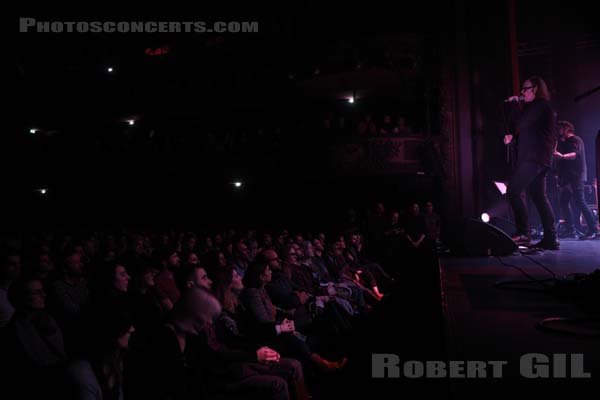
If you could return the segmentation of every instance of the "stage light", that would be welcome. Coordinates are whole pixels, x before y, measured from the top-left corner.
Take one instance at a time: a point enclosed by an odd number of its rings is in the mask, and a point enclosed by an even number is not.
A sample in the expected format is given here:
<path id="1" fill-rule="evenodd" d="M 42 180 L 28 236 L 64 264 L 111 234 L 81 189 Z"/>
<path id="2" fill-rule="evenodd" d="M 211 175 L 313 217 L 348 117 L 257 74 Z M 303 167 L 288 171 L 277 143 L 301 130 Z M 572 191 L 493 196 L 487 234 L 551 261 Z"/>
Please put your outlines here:
<path id="1" fill-rule="evenodd" d="M 503 196 L 504 195 L 507 193 L 507 187 L 506 183 L 497 181 L 494 181 L 494 183 L 496 187 L 500 192 Z"/>
<path id="2" fill-rule="evenodd" d="M 481 214 L 481 220 L 485 223 L 489 223 L 490 219 L 490 215 L 484 212 L 484 213 Z"/>
<path id="3" fill-rule="evenodd" d="M 29 131 L 30 134 L 35 134 L 38 130 L 39 129 L 31 128 Z"/>
<path id="4" fill-rule="evenodd" d="M 353 104 L 355 100 L 354 97 L 352 97 L 348 99 L 348 102 L 351 104 Z"/>
<path id="5" fill-rule="evenodd" d="M 238 188 L 242 187 L 242 182 L 238 181 L 236 181 L 232 183 L 234 187 Z"/>
<path id="6" fill-rule="evenodd" d="M 45 188 L 42 188 L 35 190 L 40 193 L 42 195 L 46 195 L 48 190 Z"/>
<path id="7" fill-rule="evenodd" d="M 112 67 L 108 67 L 107 70 L 107 72 L 112 73 L 114 70 L 114 68 Z"/>
<path id="8" fill-rule="evenodd" d="M 128 125 L 133 126 L 135 123 L 135 121 L 133 120 L 129 120 L 127 121 Z"/>

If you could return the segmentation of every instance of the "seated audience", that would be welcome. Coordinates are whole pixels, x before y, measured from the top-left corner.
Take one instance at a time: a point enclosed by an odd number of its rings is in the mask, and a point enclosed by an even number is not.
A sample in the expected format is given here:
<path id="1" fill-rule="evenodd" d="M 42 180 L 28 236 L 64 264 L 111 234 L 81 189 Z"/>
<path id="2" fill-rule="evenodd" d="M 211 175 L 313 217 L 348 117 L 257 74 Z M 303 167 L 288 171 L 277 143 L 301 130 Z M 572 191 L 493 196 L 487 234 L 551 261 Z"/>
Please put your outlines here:
<path id="1" fill-rule="evenodd" d="M 131 314 L 131 297 L 128 295 L 129 285 L 131 278 L 124 266 L 119 263 L 111 263 L 102 267 L 102 269 L 97 278 L 94 292 L 92 293 L 91 318 L 93 320 L 100 318 L 100 320 L 110 319 L 114 315 L 123 312 Z"/>
<path id="2" fill-rule="evenodd" d="M 21 270 L 21 260 L 19 252 L 15 249 L 2 249 L 0 263 L 0 329 L 7 326 L 15 311 L 13 304 L 9 301 L 8 292 L 12 283 L 19 277 Z"/>
<path id="3" fill-rule="evenodd" d="M 433 204 L 430 200 L 425 205 L 425 213 L 422 215 L 424 216 L 427 233 L 426 234 L 426 239 L 430 242 L 430 246 L 434 246 L 438 243 L 440 239 L 441 227 L 441 219 L 439 215 L 435 212 Z"/>
<path id="4" fill-rule="evenodd" d="M 67 324 L 74 321 L 78 321 L 89 301 L 89 291 L 86 279 L 84 277 L 83 264 L 81 260 L 81 255 L 73 251 L 64 258 L 63 276 L 53 283 L 51 290 L 51 302 L 53 310 L 60 322 Z"/>
<path id="5" fill-rule="evenodd" d="M 171 310 L 179 298 L 180 297 L 180 293 L 176 283 L 175 276 L 180 266 L 180 260 L 176 246 L 168 246 L 161 250 L 158 255 L 161 269 L 155 278 L 156 290 L 161 302 L 164 311 L 167 312 Z"/>
<path id="6" fill-rule="evenodd" d="M 390 277 L 380 265 L 370 260 L 364 255 L 362 237 L 358 232 L 353 232 L 349 235 L 348 244 L 346 251 L 346 255 L 350 260 L 350 262 L 356 263 L 363 270 L 372 274 L 376 282 L 385 288 L 390 287 L 393 283 L 394 279 Z M 378 287 L 374 287 L 373 290 L 376 294 L 380 293 Z"/>
<path id="7" fill-rule="evenodd" d="M 246 270 L 251 259 L 250 249 L 248 247 L 246 243 L 243 239 L 237 239 L 233 245 L 233 260 L 232 264 L 240 276 L 243 278 Z"/>
<path id="8" fill-rule="evenodd" d="M 295 325 L 293 321 L 286 318 L 279 320 L 275 308 L 270 300 L 264 286 L 268 281 L 268 265 L 258 262 L 249 265 L 244 281 L 248 284 L 246 288 L 236 271 L 230 268 L 220 270 L 216 276 L 217 285 L 215 289 L 217 297 L 221 303 L 223 310 L 217 321 L 217 332 L 224 343 L 230 347 L 251 350 L 255 350 L 263 345 L 267 345 L 281 353 L 299 359 L 304 366 L 314 365 L 325 371 L 334 371 L 342 367 L 342 363 L 328 361 L 312 351 L 308 345 L 295 330 Z M 239 297 L 243 290 L 242 302 L 239 301 Z"/>
<path id="9" fill-rule="evenodd" d="M 294 321 L 298 330 L 302 331 L 310 325 L 312 321 L 308 307 L 308 302 L 310 295 L 292 281 L 290 271 L 284 271 L 277 253 L 273 250 L 267 250 L 259 255 L 258 261 L 267 264 L 269 268 L 268 281 L 266 284 L 266 289 L 275 306 L 285 311 Z"/>
<path id="10" fill-rule="evenodd" d="M 327 241 L 323 231 L 259 230 L 231 226 L 218 232 L 169 230 L 160 232 L 120 230 L 109 232 L 22 235 L 23 248 L 0 246 L 0 362 L 6 371 L 6 390 L 17 388 L 22 398 L 125 399 L 143 398 L 156 400 L 265 398 L 276 399 L 310 399 L 304 380 L 305 371 L 309 383 L 324 382 L 322 373 L 341 371 L 348 355 L 361 339 L 357 334 L 366 314 L 393 303 L 378 301 L 390 291 L 392 280 L 380 265 L 380 257 L 396 246 L 398 261 L 410 254 L 405 249 L 424 250 L 439 237 L 439 219 L 429 201 L 423 216 L 414 205 L 404 220 L 395 211 L 388 222 L 381 202 L 367 220 L 364 242 L 359 230 L 363 225 L 358 211 L 352 213 L 352 224 L 346 225 L 332 216 L 332 228 L 346 232 Z M 370 118 L 365 118 L 364 134 L 370 135 L 375 128 Z M 317 397 L 320 385 L 309 385 Z M 21 253 L 26 267 L 21 271 Z"/>
<path id="11" fill-rule="evenodd" d="M 65 369 L 68 359 L 64 344 L 62 332 L 59 326 L 52 316 L 46 310 L 46 296 L 41 280 L 24 277 L 10 285 L 9 300 L 16 310 L 8 326 L 8 331 L 2 354 L 2 362 L 6 362 L 5 376 L 7 385 L 11 385 L 13 389 L 5 388 L 8 393 L 20 393 L 21 398 L 37 398 L 41 396 L 60 397 Z"/>
<path id="12" fill-rule="evenodd" d="M 224 267 L 228 265 L 228 263 L 224 253 L 221 251 L 214 250 L 205 254 L 201 257 L 201 265 L 205 266 L 207 270 L 213 271 L 221 267 Z"/>
<path id="13" fill-rule="evenodd" d="M 377 132 L 376 126 L 370 114 L 368 114 L 359 122 L 357 130 L 358 135 L 362 137 L 369 136 L 371 137 L 376 136 Z"/>
<path id="14" fill-rule="evenodd" d="M 166 314 L 161 306 L 160 299 L 156 289 L 155 277 L 159 272 L 158 268 L 153 267 L 151 262 L 141 267 L 138 274 L 132 282 L 130 293 L 133 323 L 136 328 L 136 332 L 135 336 L 136 340 L 142 336 L 146 339 L 160 326 L 163 321 Z"/>
<path id="15" fill-rule="evenodd" d="M 216 336 L 211 320 L 221 312 L 220 304 L 209 292 L 201 288 L 193 287 L 186 290 L 176 307 L 172 319 L 163 327 L 156 346 L 157 354 L 155 367 L 157 392 L 162 394 L 161 398 L 205 398 L 216 390 L 235 395 L 272 399 L 306 399 L 307 395 L 301 366 L 297 361 L 283 358 L 275 351 L 267 347 L 262 347 L 254 352 L 230 349 L 221 343 Z"/>
<path id="16" fill-rule="evenodd" d="M 380 136 L 388 136 L 392 135 L 394 127 L 393 125 L 391 116 L 386 114 L 383 118 L 383 121 L 380 128 L 379 133 Z"/>
<path id="17" fill-rule="evenodd" d="M 414 203 L 408 208 L 408 212 L 403 223 L 405 231 L 405 236 L 408 249 L 414 252 L 426 249 L 427 245 L 425 241 L 427 232 L 427 228 L 423 217 L 420 213 L 420 208 L 418 204 Z"/>
<path id="18" fill-rule="evenodd" d="M 135 330 L 129 315 L 118 312 L 109 319 L 98 325 L 94 333 L 94 339 L 90 343 L 86 358 L 75 360 L 68 367 L 67 375 L 71 384 L 74 398 L 89 400 L 105 400 L 109 399 L 118 400 L 124 400 L 124 356 L 129 347 L 130 338 Z"/>
<path id="19" fill-rule="evenodd" d="M 413 134 L 412 128 L 406 125 L 405 117 L 399 116 L 397 120 L 396 125 L 393 129 L 393 133 L 396 135 L 403 136 L 408 136 Z"/>
<path id="20" fill-rule="evenodd" d="M 90 301 L 90 293 L 87 281 L 84 277 L 84 268 L 81 255 L 74 250 L 70 250 L 64 259 L 63 268 L 63 275 L 51 285 L 49 300 L 49 308 L 55 318 L 61 327 L 62 332 L 66 338 L 67 348 L 69 352 L 76 352 L 79 347 L 79 343 L 81 336 L 82 324 L 83 318 Z"/>

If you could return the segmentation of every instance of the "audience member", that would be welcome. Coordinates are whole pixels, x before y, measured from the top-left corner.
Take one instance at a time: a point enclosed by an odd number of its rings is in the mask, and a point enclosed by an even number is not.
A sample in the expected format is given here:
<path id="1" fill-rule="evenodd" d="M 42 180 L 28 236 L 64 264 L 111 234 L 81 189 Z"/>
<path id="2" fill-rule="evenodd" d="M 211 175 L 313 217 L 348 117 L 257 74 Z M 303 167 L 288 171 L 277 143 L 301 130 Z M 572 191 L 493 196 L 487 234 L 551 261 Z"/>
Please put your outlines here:
<path id="1" fill-rule="evenodd" d="M 233 257 L 233 265 L 239 275 L 243 278 L 245 274 L 246 269 L 251 259 L 250 251 L 247 245 L 243 239 L 239 239 L 234 242 Z"/>
<path id="2" fill-rule="evenodd" d="M 180 260 L 176 246 L 170 246 L 162 249 L 159 255 L 159 260 L 161 269 L 155 278 L 156 288 L 159 297 L 164 311 L 167 312 L 171 310 L 179 298 L 181 296 L 175 280 L 175 274 L 178 270 L 180 266 Z"/>
<path id="3" fill-rule="evenodd" d="M 320 372 L 338 371 L 346 364 L 344 356 L 356 344 L 355 323 L 388 292 L 391 279 L 380 266 L 381 251 L 390 246 L 390 238 L 412 239 L 419 249 L 427 248 L 420 235 L 439 234 L 439 217 L 432 210 L 421 216 L 416 208 L 403 220 L 394 211 L 389 222 L 382 202 L 368 218 L 365 241 L 360 234 L 359 212 L 353 214 L 352 230 L 343 230 L 347 236 L 334 235 L 329 243 L 323 231 L 282 231 L 273 237 L 269 230 L 261 231 L 258 242 L 255 229 L 229 229 L 211 236 L 202 231 L 201 242 L 195 232 L 168 231 L 161 233 L 120 230 L 111 233 L 45 234 L 24 240 L 25 271 L 21 272 L 20 252 L 3 247 L 0 268 L 0 332 L 2 336 L 2 361 L 12 368 L 8 379 L 22 390 L 23 397 L 44 397 L 106 399 L 145 398 L 159 400 L 197 398 L 308 398 L 303 378 L 303 368 L 316 378 Z M 340 230 L 347 227 L 332 217 L 331 222 Z M 49 289 L 48 308 L 46 312 L 45 286 Z M 363 250 L 369 244 L 368 256 Z M 209 292 L 214 288 L 216 299 Z"/>
<path id="4" fill-rule="evenodd" d="M 422 250 L 426 248 L 425 240 L 427 232 L 427 228 L 425 224 L 425 220 L 420 213 L 420 208 L 417 203 L 413 203 L 409 208 L 403 224 L 405 229 L 405 237 L 407 241 L 408 250 Z"/>
<path id="5" fill-rule="evenodd" d="M 0 329 L 5 327 L 9 322 L 15 311 L 13 304 L 9 301 L 8 292 L 12 283 L 19 277 L 21 270 L 21 258 L 19 252 L 15 249 L 2 249 L 0 264 Z"/>
<path id="6" fill-rule="evenodd" d="M 7 363 L 8 369 L 4 369 L 6 378 L 4 390 L 8 393 L 19 393 L 22 398 L 39 398 L 43 396 L 51 398 L 60 396 L 64 373 L 68 357 L 65 349 L 62 332 L 58 324 L 46 310 L 46 297 L 41 280 L 24 277 L 10 285 L 9 300 L 16 310 L 8 327 L 7 343 L 4 343 L 2 361 Z"/>
<path id="7" fill-rule="evenodd" d="M 51 285 L 49 308 L 59 324 L 66 339 L 67 347 L 68 352 L 72 354 L 79 350 L 83 325 L 82 323 L 85 312 L 89 305 L 90 301 L 90 292 L 87 281 L 84 277 L 84 268 L 81 258 L 81 254 L 75 251 L 71 251 L 66 253 L 63 265 L 63 275 Z"/>
<path id="8" fill-rule="evenodd" d="M 439 215 L 435 212 L 433 204 L 430 200 L 425 205 L 425 211 L 424 216 L 427 233 L 426 232 L 426 237 L 429 242 L 430 240 L 430 246 L 435 246 L 439 242 L 441 230 L 441 219 Z"/>
<path id="9" fill-rule="evenodd" d="M 90 342 L 90 348 L 85 359 L 76 360 L 69 365 L 67 375 L 73 387 L 74 398 L 101 400 L 124 400 L 124 356 L 129 347 L 130 338 L 135 330 L 129 314 L 120 313 L 99 325 L 94 333 L 94 340 Z"/>
<path id="10" fill-rule="evenodd" d="M 393 128 L 393 132 L 395 135 L 404 136 L 408 136 L 413 134 L 412 128 L 406 125 L 405 117 L 399 116 L 397 120 L 396 126 Z"/>

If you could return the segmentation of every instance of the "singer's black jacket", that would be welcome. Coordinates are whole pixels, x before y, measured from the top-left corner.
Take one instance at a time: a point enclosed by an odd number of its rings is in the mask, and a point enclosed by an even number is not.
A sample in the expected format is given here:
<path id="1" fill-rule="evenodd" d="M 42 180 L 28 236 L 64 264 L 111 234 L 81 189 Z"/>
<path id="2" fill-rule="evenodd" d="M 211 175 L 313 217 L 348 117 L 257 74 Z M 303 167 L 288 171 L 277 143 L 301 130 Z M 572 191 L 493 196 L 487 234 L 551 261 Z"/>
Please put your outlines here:
<path id="1" fill-rule="evenodd" d="M 532 161 L 545 166 L 550 166 L 552 161 L 556 140 L 555 125 L 556 127 L 556 116 L 548 100 L 536 99 L 528 103 L 522 103 L 510 102 L 511 108 L 509 121 L 510 125 L 510 133 L 517 136 L 517 163 L 521 163 L 527 161 Z"/>

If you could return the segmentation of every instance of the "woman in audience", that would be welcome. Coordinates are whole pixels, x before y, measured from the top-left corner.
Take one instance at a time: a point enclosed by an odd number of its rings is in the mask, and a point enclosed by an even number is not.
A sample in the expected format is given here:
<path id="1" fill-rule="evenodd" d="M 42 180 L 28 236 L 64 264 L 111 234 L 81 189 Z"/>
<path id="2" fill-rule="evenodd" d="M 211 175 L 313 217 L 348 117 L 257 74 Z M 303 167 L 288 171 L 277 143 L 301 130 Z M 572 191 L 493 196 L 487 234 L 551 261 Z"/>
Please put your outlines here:
<path id="1" fill-rule="evenodd" d="M 136 328 L 136 332 L 135 336 L 136 340 L 142 337 L 146 338 L 162 324 L 164 317 L 164 313 L 161 307 L 159 298 L 155 288 L 155 277 L 158 273 L 158 268 L 153 267 L 152 263 L 147 263 L 141 267 L 139 276 L 134 277 L 131 293 L 131 305 L 133 321 Z"/>
<path id="2" fill-rule="evenodd" d="M 131 278 L 123 265 L 119 263 L 110 263 L 102 267 L 96 277 L 96 281 L 94 287 L 95 289 L 93 293 L 91 315 L 87 318 L 95 319 L 98 315 L 102 318 L 111 316 L 119 312 L 125 311 L 131 313 L 130 297 L 128 295 L 129 283 Z"/>
<path id="3" fill-rule="evenodd" d="M 227 259 L 222 251 L 213 251 L 205 254 L 202 258 L 201 264 L 205 266 L 207 270 L 212 271 L 224 267 L 228 265 Z"/>
<path id="4" fill-rule="evenodd" d="M 206 254 L 215 251 L 214 245 L 212 237 L 208 236 L 207 235 L 204 239 L 203 244 L 202 244 L 200 253 L 202 254 Z"/>
<path id="5" fill-rule="evenodd" d="M 285 260 L 284 263 L 284 271 L 287 270 L 290 274 L 292 281 L 305 292 L 312 296 L 315 296 L 318 288 L 318 281 L 314 278 L 313 271 L 310 266 L 302 262 L 304 258 L 304 253 L 300 246 L 295 243 L 287 245 L 284 249 Z"/>

